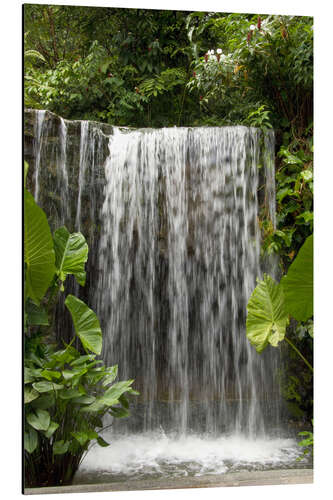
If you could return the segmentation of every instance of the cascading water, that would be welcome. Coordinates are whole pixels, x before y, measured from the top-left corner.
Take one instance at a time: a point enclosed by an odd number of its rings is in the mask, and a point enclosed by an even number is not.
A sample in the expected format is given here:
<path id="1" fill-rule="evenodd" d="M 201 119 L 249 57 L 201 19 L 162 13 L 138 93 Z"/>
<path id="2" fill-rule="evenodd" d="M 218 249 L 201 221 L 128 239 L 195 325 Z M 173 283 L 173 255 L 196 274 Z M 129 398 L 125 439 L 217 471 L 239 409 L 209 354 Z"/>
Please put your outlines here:
<path id="1" fill-rule="evenodd" d="M 241 467 L 287 465 L 298 455 L 293 439 L 281 439 L 279 394 L 277 381 L 278 349 L 269 349 L 259 356 L 247 340 L 245 333 L 246 305 L 258 277 L 262 274 L 260 255 L 259 205 L 264 205 L 274 225 L 274 135 L 270 132 L 263 137 L 257 129 L 243 127 L 122 130 L 93 122 L 67 122 L 47 112 L 27 112 L 31 122 L 32 146 L 26 155 L 32 169 L 28 183 L 46 212 L 54 229 L 64 222 L 70 231 L 81 230 L 86 237 L 90 247 L 86 288 L 75 290 L 98 313 L 104 334 L 103 357 L 108 364 L 119 364 L 119 379 L 133 378 L 140 395 L 132 405 L 132 417 L 113 423 L 110 448 L 90 452 L 81 466 L 81 473 L 97 470 L 108 471 L 110 476 L 150 474 L 195 474 L 221 472 Z M 65 309 L 60 304 L 58 336 L 70 328 Z"/>
<path id="2" fill-rule="evenodd" d="M 231 128 L 169 129 L 115 133 L 110 140 L 110 154 L 105 166 L 106 174 L 105 199 L 102 211 L 103 222 L 100 249 L 100 278 L 96 292 L 97 308 L 106 336 L 103 355 L 108 363 L 118 363 L 121 378 L 136 378 L 144 401 L 148 402 L 148 413 L 142 430 L 152 430 L 161 426 L 184 434 L 188 430 L 211 432 L 243 432 L 249 435 L 265 432 L 264 415 L 274 396 L 273 372 L 276 365 L 276 351 L 259 357 L 247 340 L 245 333 L 246 303 L 260 274 L 260 234 L 257 220 L 258 208 L 257 194 L 260 132 L 242 127 Z"/>

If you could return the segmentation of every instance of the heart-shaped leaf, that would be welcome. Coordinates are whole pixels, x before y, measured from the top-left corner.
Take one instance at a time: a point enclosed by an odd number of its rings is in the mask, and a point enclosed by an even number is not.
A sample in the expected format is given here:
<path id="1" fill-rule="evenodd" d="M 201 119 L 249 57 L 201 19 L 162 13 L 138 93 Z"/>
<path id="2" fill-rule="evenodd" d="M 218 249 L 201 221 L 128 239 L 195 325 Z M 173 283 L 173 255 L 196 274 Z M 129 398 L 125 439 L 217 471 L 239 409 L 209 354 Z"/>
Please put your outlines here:
<path id="1" fill-rule="evenodd" d="M 88 246 L 84 237 L 81 233 L 69 233 L 66 227 L 60 227 L 54 234 L 55 262 L 57 270 L 60 280 L 64 282 L 68 274 L 73 274 L 80 285 L 84 286 L 86 277 L 85 266 L 88 256 Z"/>
<path id="2" fill-rule="evenodd" d="M 313 234 L 306 239 L 306 240 L 288 270 L 287 275 L 282 278 L 281 282 L 285 298 L 287 312 L 297 320 L 300 321 L 305 321 L 313 316 Z"/>
<path id="3" fill-rule="evenodd" d="M 284 338 L 286 327 L 288 323 L 288 316 L 285 310 L 284 298 L 281 286 L 274 281 L 270 276 L 264 274 L 264 280 L 259 281 L 250 298 L 247 307 L 248 313 L 246 325 L 247 336 L 250 342 L 260 354 L 269 343 L 274 346 L 277 346 L 278 342 Z"/>
<path id="4" fill-rule="evenodd" d="M 66 297 L 65 304 L 70 312 L 73 320 L 75 331 L 81 341 L 84 348 L 93 352 L 96 354 L 100 354 L 102 349 L 102 333 L 98 319 L 94 312 L 82 301 L 76 297 L 70 294 Z"/>
<path id="5" fill-rule="evenodd" d="M 50 417 L 49 413 L 45 410 L 40 409 L 36 409 L 36 413 L 31 412 L 26 417 L 28 422 L 34 429 L 46 431 L 48 428 L 50 424 Z"/>
<path id="6" fill-rule="evenodd" d="M 51 421 L 49 426 L 47 430 L 44 433 L 44 434 L 48 439 L 52 436 L 59 426 L 59 424 L 55 422 Z"/>
<path id="7" fill-rule="evenodd" d="M 24 404 L 30 403 L 32 401 L 38 398 L 40 394 L 34 388 L 30 387 L 25 387 L 24 390 Z"/>
<path id="8" fill-rule="evenodd" d="M 46 291 L 50 285 L 55 273 L 55 256 L 52 236 L 48 222 L 45 213 L 36 203 L 32 195 L 26 189 L 24 192 L 24 259 L 26 267 L 25 279 L 25 288 L 26 296 L 38 305 L 45 294 Z"/>
<path id="9" fill-rule="evenodd" d="M 70 443 L 69 441 L 60 440 L 53 443 L 53 454 L 56 455 L 63 454 L 67 452 L 69 447 Z"/>

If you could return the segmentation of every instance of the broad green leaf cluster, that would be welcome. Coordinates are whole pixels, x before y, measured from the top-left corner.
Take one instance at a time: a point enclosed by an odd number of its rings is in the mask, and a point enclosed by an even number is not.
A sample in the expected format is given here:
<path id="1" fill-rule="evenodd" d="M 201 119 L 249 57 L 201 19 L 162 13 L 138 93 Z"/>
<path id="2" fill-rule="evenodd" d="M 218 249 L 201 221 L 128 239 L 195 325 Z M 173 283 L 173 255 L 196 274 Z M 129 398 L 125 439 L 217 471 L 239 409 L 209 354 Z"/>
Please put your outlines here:
<path id="1" fill-rule="evenodd" d="M 299 419 L 303 418 L 306 413 L 312 414 L 312 379 L 313 369 L 310 363 L 298 348 L 297 344 L 303 343 L 306 339 L 311 346 L 312 353 L 313 323 L 313 234 L 306 239 L 288 270 L 279 283 L 266 274 L 263 280 L 259 281 L 248 302 L 247 311 L 246 333 L 250 342 L 260 354 L 269 344 L 275 347 L 284 339 L 292 349 L 287 366 L 280 375 L 282 393 L 287 403 L 287 407 L 291 415 Z M 313 434 L 309 431 L 302 431 L 299 435 L 308 437 L 297 444 L 305 448 L 301 459 L 313 449 Z M 291 318 L 299 322 L 296 329 L 296 345 L 286 334 L 287 326 Z M 297 372 L 291 369 L 294 363 L 294 356 L 302 361 L 301 368 L 296 362 Z M 307 369 L 303 375 L 303 368 L 306 364 Z"/>
<path id="2" fill-rule="evenodd" d="M 108 414 L 114 417 L 125 417 L 129 415 L 128 402 L 124 394 L 138 394 L 131 387 L 133 380 L 123 382 L 113 383 L 117 375 L 117 366 L 106 368 L 102 360 L 97 360 L 95 354 L 81 355 L 73 346 L 69 345 L 63 349 L 56 350 L 49 355 L 37 358 L 33 351 L 26 353 L 24 375 L 24 392 L 25 414 L 26 421 L 24 446 L 26 451 L 31 454 L 47 440 L 53 455 L 59 455 L 69 452 L 74 456 L 79 455 L 88 450 L 88 446 L 93 439 L 105 446 L 105 442 L 99 433 L 103 430 L 103 424 L 102 417 Z"/>
<path id="3" fill-rule="evenodd" d="M 305 322 L 313 316 L 313 237 L 311 234 L 307 239 L 289 269 L 287 275 L 282 278 L 278 285 L 274 279 L 267 275 L 265 275 L 263 280 L 258 283 L 249 300 L 247 308 L 248 313 L 246 322 L 247 336 L 249 340 L 259 353 L 263 351 L 268 344 L 276 347 L 281 340 L 285 339 L 286 329 L 290 316 L 300 321 Z"/>
<path id="4" fill-rule="evenodd" d="M 96 442 L 101 446 L 108 446 L 102 435 L 104 415 L 117 418 L 128 417 L 129 405 L 126 395 L 139 394 L 131 388 L 133 380 L 115 382 L 118 366 L 107 367 L 96 357 L 102 352 L 102 333 L 97 316 L 85 303 L 73 295 L 67 295 L 64 303 L 72 317 L 75 333 L 86 354 L 82 354 L 71 345 L 75 338 L 61 349 L 51 341 L 53 331 L 54 307 L 59 296 L 64 290 L 64 283 L 69 275 L 73 275 L 79 284 L 83 286 L 85 282 L 85 266 L 88 256 L 88 246 L 82 233 L 70 234 L 65 226 L 55 231 L 53 238 L 45 214 L 36 203 L 31 194 L 25 188 L 25 241 L 25 347 L 24 370 L 24 404 L 25 424 L 24 429 L 25 473 L 27 485 L 60 484 L 71 480 L 91 442 Z"/>

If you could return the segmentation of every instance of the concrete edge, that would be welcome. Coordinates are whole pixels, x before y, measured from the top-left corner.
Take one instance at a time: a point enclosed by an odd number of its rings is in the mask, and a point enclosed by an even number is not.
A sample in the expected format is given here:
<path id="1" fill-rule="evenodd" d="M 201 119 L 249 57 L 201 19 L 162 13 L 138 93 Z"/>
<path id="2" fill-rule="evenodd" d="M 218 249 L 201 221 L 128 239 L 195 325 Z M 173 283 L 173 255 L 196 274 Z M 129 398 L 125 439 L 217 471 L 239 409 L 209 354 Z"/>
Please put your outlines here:
<path id="1" fill-rule="evenodd" d="M 249 471 L 230 473 L 223 475 L 208 475 L 197 477 L 163 478 L 152 480 L 134 480 L 126 483 L 122 482 L 91 484 L 80 484 L 65 486 L 34 488 L 24 488 L 24 494 L 27 495 L 65 493 L 78 493 L 99 492 L 122 491 L 156 490 L 171 489 L 203 488 L 216 487 L 251 486 L 271 485 L 294 484 L 309 484 L 313 483 L 313 469 L 287 469 L 285 470 L 257 471 L 247 472 Z"/>

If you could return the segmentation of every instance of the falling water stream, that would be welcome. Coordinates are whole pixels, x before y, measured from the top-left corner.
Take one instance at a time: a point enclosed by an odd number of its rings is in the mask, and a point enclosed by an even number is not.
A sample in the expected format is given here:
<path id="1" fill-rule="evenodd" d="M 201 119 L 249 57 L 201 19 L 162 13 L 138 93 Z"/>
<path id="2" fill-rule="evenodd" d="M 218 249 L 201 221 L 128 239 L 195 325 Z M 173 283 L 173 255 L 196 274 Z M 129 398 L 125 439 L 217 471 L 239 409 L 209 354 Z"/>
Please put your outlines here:
<path id="1" fill-rule="evenodd" d="M 46 211 L 54 228 L 65 222 L 69 230 L 81 230 L 87 239 L 90 249 L 87 286 L 75 291 L 97 311 L 104 334 L 103 359 L 110 364 L 119 364 L 119 379 L 133 378 L 140 395 L 132 404 L 131 417 L 114 422 L 104 437 L 112 443 L 109 448 L 91 449 L 76 476 L 81 482 L 127 478 L 223 473 L 233 470 L 294 466 L 299 453 L 295 441 L 283 431 L 277 374 L 280 352 L 272 348 L 258 355 L 245 336 L 246 304 L 258 278 L 263 274 L 260 253 L 259 207 L 264 203 L 273 223 L 275 216 L 274 153 L 274 135 L 247 127 L 142 129 L 138 130 L 119 129 L 90 122 L 66 122 L 50 113 L 29 111 L 32 135 L 30 184 L 36 198 Z M 64 319 L 59 332 L 70 327 Z M 61 319 L 64 312 L 61 306 L 58 314 Z"/>

